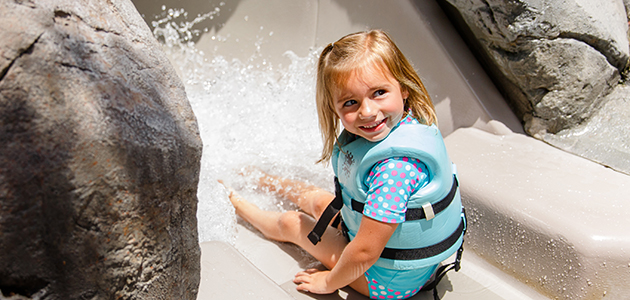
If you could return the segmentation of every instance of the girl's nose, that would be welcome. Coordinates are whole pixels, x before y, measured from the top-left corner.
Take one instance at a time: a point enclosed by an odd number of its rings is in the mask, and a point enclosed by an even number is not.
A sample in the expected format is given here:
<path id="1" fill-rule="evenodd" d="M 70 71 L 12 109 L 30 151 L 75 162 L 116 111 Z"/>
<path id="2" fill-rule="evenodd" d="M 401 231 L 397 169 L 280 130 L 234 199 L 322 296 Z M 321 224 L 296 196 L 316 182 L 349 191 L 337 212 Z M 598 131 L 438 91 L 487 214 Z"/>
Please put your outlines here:
<path id="1" fill-rule="evenodd" d="M 370 118 L 374 116 L 377 110 L 375 106 L 375 103 L 370 99 L 364 99 L 361 104 L 360 108 L 359 109 L 359 116 L 360 118 L 365 119 Z"/>

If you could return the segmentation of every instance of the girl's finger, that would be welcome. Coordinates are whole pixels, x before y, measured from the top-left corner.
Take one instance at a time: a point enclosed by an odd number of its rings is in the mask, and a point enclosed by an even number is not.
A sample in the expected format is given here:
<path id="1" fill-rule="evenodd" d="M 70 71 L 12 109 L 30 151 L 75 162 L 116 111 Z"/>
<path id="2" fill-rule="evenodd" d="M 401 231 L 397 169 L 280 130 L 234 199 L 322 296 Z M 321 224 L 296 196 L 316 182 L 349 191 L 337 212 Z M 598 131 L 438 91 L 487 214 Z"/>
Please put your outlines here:
<path id="1" fill-rule="evenodd" d="M 296 276 L 310 275 L 315 273 L 319 271 L 320 270 L 314 269 L 308 269 L 306 270 L 300 271 L 294 276 L 298 277 Z"/>
<path id="2" fill-rule="evenodd" d="M 294 278 L 298 278 L 299 277 L 308 275 L 308 274 L 302 271 L 301 271 L 297 273 L 296 273 L 294 277 Z"/>
<path id="3" fill-rule="evenodd" d="M 296 290 L 303 292 L 309 292 L 309 291 L 306 285 L 304 284 L 299 284 L 296 288 Z"/>
<path id="4" fill-rule="evenodd" d="M 310 281 L 310 276 L 307 274 L 298 274 L 294 277 L 293 282 L 297 284 L 309 283 Z"/>

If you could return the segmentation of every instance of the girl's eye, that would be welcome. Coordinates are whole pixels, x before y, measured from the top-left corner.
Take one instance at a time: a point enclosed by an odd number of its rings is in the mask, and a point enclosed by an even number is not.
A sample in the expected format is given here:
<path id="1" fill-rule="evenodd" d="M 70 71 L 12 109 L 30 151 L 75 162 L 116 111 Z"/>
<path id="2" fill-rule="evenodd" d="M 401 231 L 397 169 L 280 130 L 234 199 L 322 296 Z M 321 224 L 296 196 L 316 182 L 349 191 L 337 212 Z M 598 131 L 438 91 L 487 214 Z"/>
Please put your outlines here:
<path id="1" fill-rule="evenodd" d="M 381 90 L 378 90 L 374 92 L 374 96 L 377 97 L 381 96 L 387 93 L 387 91 L 383 89 L 379 89 Z"/>
<path id="2" fill-rule="evenodd" d="M 355 100 L 349 100 L 343 103 L 344 108 L 345 107 L 348 107 L 353 105 L 357 103 L 357 101 Z"/>

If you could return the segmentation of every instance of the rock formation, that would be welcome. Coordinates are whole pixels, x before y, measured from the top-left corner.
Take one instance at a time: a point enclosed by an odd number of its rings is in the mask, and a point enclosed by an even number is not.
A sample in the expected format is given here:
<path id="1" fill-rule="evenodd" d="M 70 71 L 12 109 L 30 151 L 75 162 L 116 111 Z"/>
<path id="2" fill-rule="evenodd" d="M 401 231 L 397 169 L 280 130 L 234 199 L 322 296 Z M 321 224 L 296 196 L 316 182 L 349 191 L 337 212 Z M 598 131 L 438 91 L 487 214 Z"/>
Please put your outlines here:
<path id="1" fill-rule="evenodd" d="M 613 99 L 630 98 L 624 82 L 629 65 L 628 22 L 623 0 L 592 1 L 588 0 L 555 1 L 547 0 L 537 1 L 531 0 L 441 0 L 443 5 L 453 18 L 486 69 L 524 123 L 526 132 L 553 145 L 624 172 L 630 175 L 630 139 L 626 133 L 604 128 L 622 128 L 630 114 L 627 103 Z"/>
<path id="2" fill-rule="evenodd" d="M 183 86 L 147 26 L 129 0 L 92 1 L 54 0 L 0 0 L 0 168 L 0 299 L 196 299 L 200 271 L 196 213 L 201 142 L 195 118 L 186 97 Z"/>

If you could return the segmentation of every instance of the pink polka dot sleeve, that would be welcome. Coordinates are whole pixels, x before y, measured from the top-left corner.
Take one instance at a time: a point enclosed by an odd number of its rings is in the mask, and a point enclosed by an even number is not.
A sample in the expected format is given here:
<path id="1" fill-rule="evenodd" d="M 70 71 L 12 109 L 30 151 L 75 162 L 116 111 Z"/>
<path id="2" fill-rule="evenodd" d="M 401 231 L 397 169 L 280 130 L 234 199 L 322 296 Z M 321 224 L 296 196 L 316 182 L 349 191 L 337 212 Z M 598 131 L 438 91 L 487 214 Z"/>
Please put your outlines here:
<path id="1" fill-rule="evenodd" d="M 428 172 L 425 165 L 418 160 L 406 157 L 396 157 L 383 160 L 375 164 L 367 178 L 365 183 L 369 188 L 363 214 L 376 220 L 387 223 L 401 223 L 405 221 L 405 213 L 407 209 L 407 203 L 409 196 L 428 183 Z"/>

